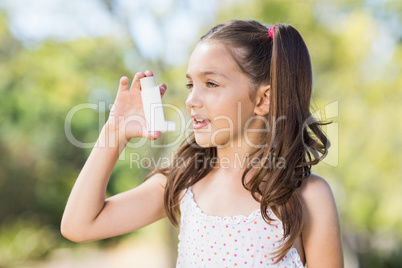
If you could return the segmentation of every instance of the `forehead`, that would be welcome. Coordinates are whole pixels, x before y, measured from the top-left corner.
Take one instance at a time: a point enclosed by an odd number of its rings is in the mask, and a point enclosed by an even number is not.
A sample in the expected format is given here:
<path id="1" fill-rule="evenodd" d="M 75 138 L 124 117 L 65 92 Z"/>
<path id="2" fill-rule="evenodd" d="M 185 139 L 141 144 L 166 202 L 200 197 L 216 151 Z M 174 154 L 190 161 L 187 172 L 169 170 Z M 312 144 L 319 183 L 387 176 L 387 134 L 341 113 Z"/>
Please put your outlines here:
<path id="1" fill-rule="evenodd" d="M 189 61 L 188 68 L 188 72 L 186 72 L 190 75 L 196 75 L 201 73 L 212 72 L 221 73 L 225 74 L 229 76 L 238 74 L 240 70 L 236 62 L 233 57 L 223 44 L 217 42 L 211 41 L 202 41 L 197 45 L 192 54 Z"/>

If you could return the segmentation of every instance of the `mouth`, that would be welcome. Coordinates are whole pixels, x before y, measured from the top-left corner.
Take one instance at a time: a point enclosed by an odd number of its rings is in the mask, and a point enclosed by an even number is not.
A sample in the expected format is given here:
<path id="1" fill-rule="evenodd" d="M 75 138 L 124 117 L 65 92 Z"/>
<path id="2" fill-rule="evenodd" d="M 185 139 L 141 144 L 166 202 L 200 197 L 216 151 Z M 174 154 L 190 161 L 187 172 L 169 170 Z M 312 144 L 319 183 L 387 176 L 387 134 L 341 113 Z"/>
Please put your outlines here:
<path id="1" fill-rule="evenodd" d="M 193 120 L 193 129 L 200 129 L 208 125 L 211 122 L 208 119 L 202 116 L 194 115 L 196 116 L 192 116 Z"/>

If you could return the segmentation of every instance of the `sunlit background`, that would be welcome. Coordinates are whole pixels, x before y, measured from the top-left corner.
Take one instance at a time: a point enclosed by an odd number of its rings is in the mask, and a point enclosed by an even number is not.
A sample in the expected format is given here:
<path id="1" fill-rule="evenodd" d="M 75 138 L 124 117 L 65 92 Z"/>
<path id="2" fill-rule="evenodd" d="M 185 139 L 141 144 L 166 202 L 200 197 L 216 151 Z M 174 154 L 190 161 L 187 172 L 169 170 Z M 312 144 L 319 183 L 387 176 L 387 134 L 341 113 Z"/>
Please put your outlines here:
<path id="1" fill-rule="evenodd" d="M 130 1 L 116 0 L 34 0 L 1 0 L 0 5 L 0 267 L 175 267 L 178 232 L 165 219 L 128 235 L 97 242 L 75 244 L 64 239 L 59 232 L 60 219 L 71 188 L 91 149 L 108 114 L 108 108 L 114 99 L 119 79 L 123 75 L 131 77 L 138 71 L 153 70 L 158 81 L 169 85 L 164 101 L 185 111 L 185 76 L 187 60 L 199 37 L 214 24 L 232 19 L 256 19 L 271 25 L 280 22 L 291 24 L 301 33 L 310 51 L 314 72 L 314 107 L 317 117 L 334 121 L 326 130 L 333 144 L 329 157 L 312 170 L 328 180 L 334 192 L 341 219 L 346 267 L 402 267 L 402 153 L 402 125 L 400 121 L 402 114 L 402 2 L 398 0 L 319 0 L 315 1 L 167 0 Z M 169 155 L 176 146 L 153 148 L 148 140 L 134 139 L 118 161 L 107 190 L 109 196 L 130 189 L 141 183 L 150 170 L 136 167 L 132 154 L 156 158 Z M 163 145 L 175 141 L 181 131 L 162 135 L 156 144 Z M 166 118 L 180 124 L 173 111 L 166 111 Z"/>

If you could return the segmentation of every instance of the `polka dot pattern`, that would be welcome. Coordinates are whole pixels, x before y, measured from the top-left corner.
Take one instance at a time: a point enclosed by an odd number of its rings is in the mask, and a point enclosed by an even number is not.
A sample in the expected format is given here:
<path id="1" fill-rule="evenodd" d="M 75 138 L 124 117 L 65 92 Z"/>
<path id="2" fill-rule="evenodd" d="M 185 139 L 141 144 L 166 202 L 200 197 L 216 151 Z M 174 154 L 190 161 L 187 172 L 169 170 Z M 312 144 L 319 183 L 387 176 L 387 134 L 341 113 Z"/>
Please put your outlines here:
<path id="1" fill-rule="evenodd" d="M 253 267 L 298 268 L 304 267 L 301 261 L 296 249 L 292 248 L 282 260 L 275 265 L 272 253 L 281 245 L 280 241 L 283 237 L 283 228 L 281 223 L 270 210 L 268 212 L 271 218 L 276 220 L 268 224 L 264 221 L 259 210 L 255 210 L 248 216 L 243 215 L 232 217 L 225 217 L 211 216 L 203 213 L 196 203 L 192 191 L 188 188 L 185 195 L 181 201 L 180 207 L 181 211 L 181 218 L 178 251 L 176 268 L 191 267 L 207 268 L 226 267 Z"/>

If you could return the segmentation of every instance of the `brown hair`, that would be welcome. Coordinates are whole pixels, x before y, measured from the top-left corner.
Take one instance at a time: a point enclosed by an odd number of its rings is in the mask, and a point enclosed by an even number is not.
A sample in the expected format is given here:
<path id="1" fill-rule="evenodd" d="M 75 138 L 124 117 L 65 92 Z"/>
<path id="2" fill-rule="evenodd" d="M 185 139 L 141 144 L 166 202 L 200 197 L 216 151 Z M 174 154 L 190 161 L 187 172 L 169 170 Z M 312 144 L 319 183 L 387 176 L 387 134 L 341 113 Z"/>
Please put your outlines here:
<path id="1" fill-rule="evenodd" d="M 284 239 L 282 245 L 275 253 L 278 261 L 284 257 L 302 231 L 303 225 L 302 204 L 296 190 L 306 178 L 310 176 L 311 166 L 317 164 L 327 153 L 329 142 L 319 126 L 325 124 L 311 119 L 310 104 L 312 89 L 312 69 L 308 50 L 300 34 L 291 25 L 276 23 L 272 39 L 269 35 L 267 26 L 252 20 L 236 20 L 226 24 L 220 24 L 211 29 L 207 34 L 201 37 L 200 43 L 208 40 L 223 43 L 237 63 L 241 71 L 249 77 L 252 85 L 250 89 L 250 99 L 256 92 L 256 88 L 261 85 L 271 85 L 270 108 L 266 117 L 272 129 L 262 137 L 267 146 L 254 151 L 250 156 L 260 159 L 263 164 L 255 172 L 250 180 L 246 183 L 245 176 L 253 168 L 248 165 L 242 176 L 243 186 L 250 191 L 254 199 L 260 202 L 260 206 L 263 218 L 266 222 L 274 220 L 267 214 L 268 207 L 274 212 L 282 222 L 284 229 Z M 180 146 L 170 167 L 156 170 L 168 177 L 164 197 L 166 213 L 169 219 L 176 227 L 179 223 L 180 211 L 180 193 L 206 176 L 214 168 L 210 160 L 217 156 L 216 147 L 203 148 L 197 145 L 193 133 Z M 267 162 L 272 156 L 281 157 L 286 160 L 286 166 L 279 168 Z M 205 165 L 197 166 L 197 159 L 201 155 L 205 161 Z M 286 120 L 277 120 L 282 117 Z"/>

